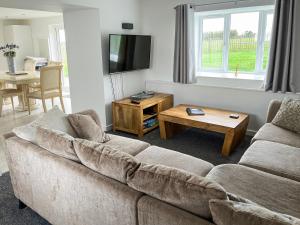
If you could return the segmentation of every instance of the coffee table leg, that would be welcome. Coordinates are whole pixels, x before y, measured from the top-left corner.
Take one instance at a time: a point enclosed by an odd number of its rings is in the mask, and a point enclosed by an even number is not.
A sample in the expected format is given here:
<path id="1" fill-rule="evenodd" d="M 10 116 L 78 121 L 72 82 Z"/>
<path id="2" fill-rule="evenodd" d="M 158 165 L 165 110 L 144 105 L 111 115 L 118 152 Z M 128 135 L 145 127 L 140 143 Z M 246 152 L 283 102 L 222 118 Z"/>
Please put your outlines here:
<path id="1" fill-rule="evenodd" d="M 167 133 L 166 129 L 166 125 L 164 120 L 159 120 L 160 135 L 161 139 L 162 139 L 166 140 L 167 138 L 167 136 L 166 131 Z"/>
<path id="2" fill-rule="evenodd" d="M 247 129 L 247 128 L 249 121 L 249 117 L 247 117 L 238 127 L 234 129 L 228 130 L 226 134 L 225 133 L 225 138 L 222 150 L 222 155 L 225 156 L 229 156 L 229 155 L 233 149 L 234 148 L 240 144 L 243 140 L 245 136 Z"/>
<path id="3" fill-rule="evenodd" d="M 230 153 L 233 148 L 234 142 L 234 140 L 235 134 L 233 130 L 229 130 L 231 131 L 227 131 L 227 134 L 226 132 L 225 137 L 222 149 L 222 155 L 225 156 L 229 156 Z"/>

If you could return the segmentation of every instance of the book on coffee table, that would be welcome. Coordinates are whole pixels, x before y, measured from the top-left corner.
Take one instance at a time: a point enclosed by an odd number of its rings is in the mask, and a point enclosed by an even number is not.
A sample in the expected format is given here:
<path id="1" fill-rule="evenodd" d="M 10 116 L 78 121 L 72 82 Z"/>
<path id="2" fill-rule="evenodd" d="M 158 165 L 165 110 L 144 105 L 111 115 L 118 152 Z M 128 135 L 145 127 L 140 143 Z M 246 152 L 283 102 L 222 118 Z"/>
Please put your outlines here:
<path id="1" fill-rule="evenodd" d="M 198 115 L 205 115 L 204 111 L 200 109 L 196 108 L 186 108 L 186 112 L 187 112 L 189 116 Z"/>

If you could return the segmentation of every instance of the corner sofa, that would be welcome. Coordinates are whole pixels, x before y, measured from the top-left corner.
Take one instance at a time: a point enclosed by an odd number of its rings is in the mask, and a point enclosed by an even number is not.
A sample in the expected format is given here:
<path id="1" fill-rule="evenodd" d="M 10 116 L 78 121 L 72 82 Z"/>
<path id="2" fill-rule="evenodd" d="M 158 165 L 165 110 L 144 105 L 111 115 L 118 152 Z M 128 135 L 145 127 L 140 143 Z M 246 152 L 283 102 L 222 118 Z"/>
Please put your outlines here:
<path id="1" fill-rule="evenodd" d="M 216 166 L 197 158 L 155 146 L 151 146 L 147 143 L 118 136 L 110 135 L 110 141 L 106 143 L 114 148 L 128 153 L 144 168 L 143 172 L 148 171 L 146 175 L 141 174 L 140 168 L 128 175 L 127 181 L 121 182 L 113 178 L 90 169 L 82 163 L 69 160 L 54 154 L 30 142 L 23 140 L 12 133 L 5 135 L 7 147 L 6 154 L 15 197 L 53 224 L 92 225 L 96 224 L 107 225 L 224 225 L 262 224 L 260 210 L 249 218 L 249 222 L 239 214 L 240 210 L 227 213 L 226 208 L 222 210 L 215 210 L 213 206 L 231 200 L 260 207 L 272 215 L 263 217 L 271 222 L 265 224 L 299 224 L 300 212 L 300 135 L 296 134 L 275 126 L 270 123 L 280 106 L 280 101 L 272 101 L 269 108 L 267 123 L 260 129 L 253 139 L 252 144 L 246 152 L 238 164 L 228 164 Z M 279 223 L 276 218 L 282 215 L 288 217 Z M 186 177 L 185 183 L 181 180 L 172 181 L 178 177 Z M 195 184 L 203 186 L 196 190 Z"/>

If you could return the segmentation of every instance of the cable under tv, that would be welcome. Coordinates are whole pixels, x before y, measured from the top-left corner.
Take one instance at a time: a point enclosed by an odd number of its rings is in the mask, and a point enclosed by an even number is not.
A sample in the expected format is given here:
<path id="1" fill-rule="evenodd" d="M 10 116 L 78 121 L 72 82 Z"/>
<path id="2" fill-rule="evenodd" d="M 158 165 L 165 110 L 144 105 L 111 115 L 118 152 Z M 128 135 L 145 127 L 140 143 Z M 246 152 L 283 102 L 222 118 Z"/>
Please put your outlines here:
<path id="1" fill-rule="evenodd" d="M 148 99 L 153 97 L 155 93 L 152 91 L 146 91 L 148 92 L 143 91 L 143 92 L 130 96 L 130 99 L 132 103 L 134 103 L 138 104 L 143 100 Z"/>

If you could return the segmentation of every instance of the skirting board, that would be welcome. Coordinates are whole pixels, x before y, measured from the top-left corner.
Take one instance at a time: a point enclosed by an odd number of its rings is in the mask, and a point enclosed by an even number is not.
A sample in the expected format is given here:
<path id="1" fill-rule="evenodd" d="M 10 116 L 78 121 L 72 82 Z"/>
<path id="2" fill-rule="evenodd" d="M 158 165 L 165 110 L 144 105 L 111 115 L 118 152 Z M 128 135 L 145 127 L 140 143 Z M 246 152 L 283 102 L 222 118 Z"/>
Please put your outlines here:
<path id="1" fill-rule="evenodd" d="M 248 136 L 252 136 L 252 137 L 258 132 L 253 130 L 248 129 L 246 133 Z M 111 124 L 107 126 L 106 127 L 106 131 L 111 131 L 112 129 L 112 124 Z"/>

